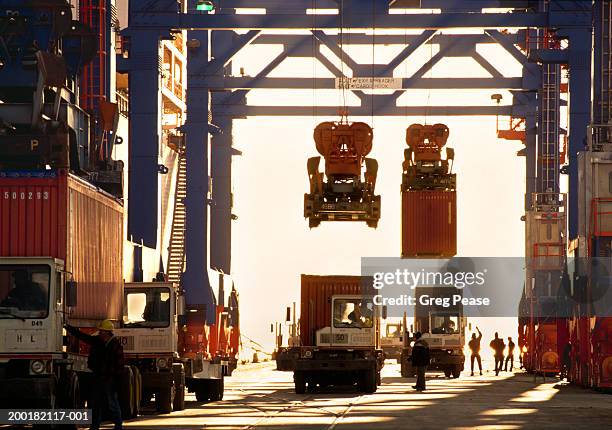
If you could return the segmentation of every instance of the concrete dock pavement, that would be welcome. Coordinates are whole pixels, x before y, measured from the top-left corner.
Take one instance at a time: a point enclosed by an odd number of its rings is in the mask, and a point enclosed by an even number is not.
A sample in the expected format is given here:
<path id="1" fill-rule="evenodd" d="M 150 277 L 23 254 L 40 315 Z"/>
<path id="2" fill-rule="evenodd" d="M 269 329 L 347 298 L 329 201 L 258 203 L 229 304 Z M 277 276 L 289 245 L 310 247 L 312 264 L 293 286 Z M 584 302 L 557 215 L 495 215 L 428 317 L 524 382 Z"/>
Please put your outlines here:
<path id="1" fill-rule="evenodd" d="M 187 410 L 165 415 L 147 414 L 124 424 L 127 429 L 284 429 L 361 429 L 365 430 L 406 428 L 431 429 L 549 429 L 566 428 L 577 429 L 608 428 L 612 420 L 612 398 L 608 395 L 572 386 L 551 378 L 545 380 L 522 373 L 503 372 L 497 377 L 491 372 L 472 377 L 465 371 L 459 379 L 448 379 L 441 375 L 428 375 L 427 390 L 420 394 L 411 389 L 415 380 L 399 377 L 399 365 L 388 363 L 383 372 L 383 383 L 375 394 L 364 395 L 350 389 L 332 390 L 296 395 L 293 391 L 292 372 L 276 372 L 272 363 L 243 367 L 226 380 L 226 394 L 223 401 L 205 404 L 196 402 L 194 396 L 187 395 Z"/>

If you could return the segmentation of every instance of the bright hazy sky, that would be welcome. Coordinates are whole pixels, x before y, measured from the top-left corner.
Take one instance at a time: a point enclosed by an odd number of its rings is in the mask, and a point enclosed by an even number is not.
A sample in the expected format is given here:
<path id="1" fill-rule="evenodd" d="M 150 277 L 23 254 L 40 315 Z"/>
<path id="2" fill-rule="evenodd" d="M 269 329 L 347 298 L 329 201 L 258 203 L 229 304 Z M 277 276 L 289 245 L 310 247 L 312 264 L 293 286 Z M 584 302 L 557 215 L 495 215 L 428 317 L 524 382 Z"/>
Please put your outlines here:
<path id="1" fill-rule="evenodd" d="M 373 124 L 374 144 L 370 156 L 379 161 L 377 193 L 382 195 L 382 215 L 377 229 L 370 229 L 363 223 L 323 222 L 320 227 L 310 230 L 303 216 L 303 195 L 309 188 L 306 167 L 307 157 L 318 155 L 312 137 L 313 129 L 319 122 L 338 118 L 290 117 L 278 118 L 260 117 L 234 121 L 234 144 L 244 155 L 234 158 L 234 212 L 240 217 L 233 225 L 233 274 L 240 293 L 243 334 L 271 346 L 270 322 L 283 320 L 285 307 L 296 301 L 299 307 L 300 274 L 360 274 L 360 256 L 398 257 L 400 253 L 400 190 L 405 131 L 410 124 L 426 122 L 423 117 L 374 117 L 355 117 L 349 119 Z M 524 256 L 524 224 L 521 220 L 525 185 L 525 159 L 515 155 L 522 146 L 519 142 L 496 139 L 496 117 L 428 117 L 426 123 L 442 122 L 450 127 L 449 146 L 454 148 L 458 188 L 458 256 Z M 408 90 L 400 100 L 399 105 L 489 105 L 491 93 L 504 94 L 504 103 L 512 102 L 509 93 L 503 90 L 447 91 Z M 257 90 L 250 93 L 247 102 L 257 105 L 312 105 L 314 98 L 319 105 L 338 105 L 340 91 L 299 91 Z M 254 75 L 280 52 L 280 47 L 258 46 L 245 48 L 233 62 L 235 75 L 243 67 L 247 75 Z M 471 59 L 452 58 L 443 60 L 425 77 L 491 77 Z M 314 70 L 317 77 L 332 77 L 331 73 L 310 59 L 287 59 L 270 76 L 283 77 L 292 76 L 311 77 Z M 478 50 L 506 76 L 520 76 L 520 66 L 497 45 L 479 46 Z M 395 70 L 395 77 L 408 77 L 437 52 L 437 46 L 419 48 L 410 59 Z M 516 320 L 507 318 L 493 321 L 472 321 L 482 328 L 486 339 L 497 327 L 516 339 Z M 376 48 L 376 63 L 386 63 L 404 47 L 400 45 Z M 358 63 L 369 63 L 372 58 L 371 46 L 348 49 Z M 350 105 L 357 99 L 351 94 L 346 97 Z M 333 54 L 329 57 L 339 67 L 339 60 Z M 500 123 L 506 127 L 508 119 L 502 116 Z"/>

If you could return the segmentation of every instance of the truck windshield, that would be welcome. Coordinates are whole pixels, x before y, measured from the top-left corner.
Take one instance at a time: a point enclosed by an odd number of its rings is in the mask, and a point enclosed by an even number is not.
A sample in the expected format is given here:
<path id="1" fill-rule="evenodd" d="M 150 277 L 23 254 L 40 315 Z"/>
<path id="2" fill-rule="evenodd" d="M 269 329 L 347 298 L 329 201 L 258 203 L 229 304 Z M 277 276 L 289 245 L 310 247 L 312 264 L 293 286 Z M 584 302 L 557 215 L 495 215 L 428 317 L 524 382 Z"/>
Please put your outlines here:
<path id="1" fill-rule="evenodd" d="M 351 327 L 356 328 L 371 328 L 373 324 L 374 305 L 371 299 L 335 299 L 333 308 L 334 322 L 334 327 L 339 328 Z"/>
<path id="2" fill-rule="evenodd" d="M 431 314 L 431 320 L 432 334 L 455 334 L 459 333 L 459 314 Z"/>
<path id="3" fill-rule="evenodd" d="M 136 288 L 132 289 L 126 288 L 125 293 L 125 301 L 126 315 L 124 315 L 124 325 L 128 327 L 167 327 L 170 323 L 170 300 L 171 294 L 168 288 L 153 287 L 155 288 Z"/>
<path id="4" fill-rule="evenodd" d="M 401 336 L 401 326 L 398 324 L 388 324 L 386 327 L 386 337 L 397 337 Z"/>
<path id="5" fill-rule="evenodd" d="M 43 265 L 29 266 L 21 265 L 0 265 L 0 318 L 17 318 L 26 319 L 39 318 L 45 318 L 48 314 L 50 275 L 50 270 L 49 266 Z"/>

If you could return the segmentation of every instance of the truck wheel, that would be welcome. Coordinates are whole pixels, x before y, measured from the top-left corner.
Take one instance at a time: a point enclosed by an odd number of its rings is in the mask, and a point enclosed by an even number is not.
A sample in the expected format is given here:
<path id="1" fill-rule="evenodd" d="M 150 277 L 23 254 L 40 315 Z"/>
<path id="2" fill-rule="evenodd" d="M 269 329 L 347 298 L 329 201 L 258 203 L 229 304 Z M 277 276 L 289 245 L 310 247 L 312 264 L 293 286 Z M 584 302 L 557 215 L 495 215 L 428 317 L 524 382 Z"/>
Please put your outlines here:
<path id="1" fill-rule="evenodd" d="M 453 373 L 453 370 L 450 368 L 445 368 L 444 370 L 444 374 L 446 378 L 450 378 L 452 373 Z"/>
<path id="2" fill-rule="evenodd" d="M 156 406 L 156 410 L 161 413 L 166 414 L 172 412 L 172 406 L 174 401 L 175 393 L 174 385 L 170 385 L 163 388 L 155 394 Z"/>
<path id="3" fill-rule="evenodd" d="M 200 402 L 207 402 L 208 400 L 208 395 L 207 390 L 202 387 L 198 387 L 195 391 L 195 396 L 197 401 Z"/>
<path id="4" fill-rule="evenodd" d="M 361 386 L 362 390 L 366 393 L 372 393 L 376 392 L 377 387 L 376 380 L 376 372 L 371 369 L 362 372 L 361 377 Z"/>
<path id="5" fill-rule="evenodd" d="M 118 393 L 120 407 L 122 416 L 125 417 L 133 417 L 134 393 L 134 386 L 135 384 L 134 379 L 134 375 L 130 366 L 125 366 L 123 373 L 121 376 Z"/>
<path id="6" fill-rule="evenodd" d="M 301 371 L 294 371 L 294 377 L 295 393 L 298 394 L 305 394 L 306 390 L 306 382 L 304 373 Z"/>
<path id="7" fill-rule="evenodd" d="M 463 365 L 456 365 L 452 370 L 452 375 L 455 379 L 460 377 L 461 372 L 463 369 Z"/>
<path id="8" fill-rule="evenodd" d="M 136 366 L 132 366 L 132 370 L 134 377 L 134 387 L 133 385 L 134 390 L 133 401 L 134 401 L 133 406 L 133 414 L 131 418 L 137 417 L 140 413 L 140 407 L 142 399 L 142 376 L 139 369 Z"/>
<path id="9" fill-rule="evenodd" d="M 78 376 L 74 371 L 68 371 L 64 378 L 60 379 L 59 384 L 61 388 L 59 395 L 58 402 L 61 408 L 68 409 L 75 409 L 79 408 L 81 400 L 80 399 L 80 388 Z"/>
<path id="10" fill-rule="evenodd" d="M 182 364 L 175 365 L 173 367 L 173 371 L 175 391 L 175 396 L 173 406 L 173 410 L 176 411 L 185 410 L 185 373 L 184 368 Z"/>
<path id="11" fill-rule="evenodd" d="M 78 376 L 74 371 L 67 371 L 64 377 L 60 379 L 59 383 L 60 389 L 58 401 L 59 407 L 63 409 L 76 409 L 80 408 L 80 392 Z M 57 428 L 65 430 L 76 430 L 79 428 L 74 424 L 68 424 L 64 425 L 60 425 L 55 427 L 51 426 L 50 428 Z M 41 428 L 45 428 L 43 425 Z"/>
<path id="12" fill-rule="evenodd" d="M 209 385 L 211 388 L 210 393 L 210 400 L 213 401 L 219 401 L 223 399 L 224 383 L 224 379 L 222 378 L 220 379 L 216 379 L 210 380 Z"/>
<path id="13" fill-rule="evenodd" d="M 382 384 L 381 377 L 381 373 L 382 372 L 378 371 L 376 373 L 376 382 L 377 386 L 380 386 Z"/>

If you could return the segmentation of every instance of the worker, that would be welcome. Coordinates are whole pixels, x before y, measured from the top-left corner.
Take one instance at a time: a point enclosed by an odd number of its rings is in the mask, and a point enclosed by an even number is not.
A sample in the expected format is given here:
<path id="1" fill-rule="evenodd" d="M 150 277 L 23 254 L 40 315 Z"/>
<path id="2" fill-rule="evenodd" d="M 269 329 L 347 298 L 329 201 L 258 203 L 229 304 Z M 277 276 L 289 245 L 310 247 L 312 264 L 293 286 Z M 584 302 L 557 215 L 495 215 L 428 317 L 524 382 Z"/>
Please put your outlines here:
<path id="1" fill-rule="evenodd" d="M 170 304 L 169 297 L 165 300 L 162 299 L 162 295 L 160 291 L 154 291 L 152 295 L 147 294 L 147 301 L 142 317 L 145 322 L 158 323 L 164 323 L 161 325 L 167 325 L 169 321 L 170 311 Z"/>
<path id="2" fill-rule="evenodd" d="M 504 357 L 504 350 L 506 346 L 504 342 L 499 336 L 497 332 L 496 332 L 493 339 L 490 344 L 490 347 L 494 350 L 495 366 L 495 373 L 497 377 L 502 368 Z"/>
<path id="3" fill-rule="evenodd" d="M 475 360 L 477 361 L 480 373 L 482 376 L 482 362 L 481 358 L 480 353 L 482 334 L 478 327 L 475 328 L 478 332 L 478 336 L 476 336 L 476 333 L 472 333 L 472 337 L 468 344 L 471 352 L 471 376 L 474 376 L 474 364 Z"/>
<path id="4" fill-rule="evenodd" d="M 347 318 L 349 319 L 351 327 L 352 326 L 359 327 L 363 327 L 363 322 L 362 318 L 361 309 L 360 305 L 358 303 L 354 303 L 354 307 L 353 311 L 348 314 Z"/>
<path id="5" fill-rule="evenodd" d="M 413 388 L 420 392 L 426 390 L 426 384 L 425 373 L 430 361 L 429 351 L 429 347 L 426 341 L 422 337 L 421 332 L 416 332 L 414 338 L 415 340 L 412 349 L 412 354 L 411 358 L 412 362 L 412 366 L 416 369 L 417 380 Z"/>
<path id="6" fill-rule="evenodd" d="M 560 375 L 560 379 L 562 380 L 565 378 L 568 382 L 570 381 L 571 359 L 571 355 L 572 345 L 570 341 L 568 341 L 565 346 L 563 352 L 562 361 L 562 365 Z"/>
<path id="7" fill-rule="evenodd" d="M 0 303 L 1 307 L 13 307 L 23 311 L 46 311 L 47 305 L 47 299 L 48 293 L 44 287 L 39 283 L 31 281 L 27 271 L 23 270 L 17 270 L 12 273 L 14 287 Z"/>
<path id="8" fill-rule="evenodd" d="M 124 360 L 123 349 L 118 339 L 113 336 L 113 323 L 109 320 L 103 320 L 98 326 L 98 335 L 91 335 L 83 333 L 77 328 L 66 324 L 66 330 L 76 338 L 90 345 L 90 350 L 88 358 L 88 367 L 93 372 L 92 391 L 92 420 L 91 429 L 99 430 L 102 420 L 103 412 L 106 412 L 113 423 L 115 429 L 122 429 L 122 420 L 118 397 L 118 389 L 120 380 L 124 367 Z"/>
<path id="9" fill-rule="evenodd" d="M 350 321 L 350 325 L 357 327 L 372 327 L 372 311 L 368 307 L 366 302 L 355 302 L 353 311 L 349 313 L 347 317 Z"/>
<path id="10" fill-rule="evenodd" d="M 504 371 L 507 371 L 508 367 L 508 362 L 510 362 L 510 371 L 511 373 L 513 369 L 514 351 L 515 347 L 515 343 L 512 341 L 512 337 L 508 337 L 508 353 L 505 360 L 504 367 Z"/>

